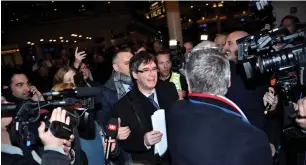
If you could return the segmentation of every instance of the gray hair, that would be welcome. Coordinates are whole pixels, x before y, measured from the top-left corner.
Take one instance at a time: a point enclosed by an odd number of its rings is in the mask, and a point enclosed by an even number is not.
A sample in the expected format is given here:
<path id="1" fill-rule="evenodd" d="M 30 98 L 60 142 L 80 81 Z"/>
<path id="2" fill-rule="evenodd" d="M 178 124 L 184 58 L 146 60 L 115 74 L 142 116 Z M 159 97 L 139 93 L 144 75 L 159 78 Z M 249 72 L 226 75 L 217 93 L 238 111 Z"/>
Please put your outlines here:
<path id="1" fill-rule="evenodd" d="M 187 58 L 186 69 L 186 75 L 188 83 L 190 88 L 190 92 L 199 93 L 207 93 L 224 96 L 227 93 L 228 85 L 230 78 L 230 66 L 229 62 L 216 44 L 210 41 L 204 41 L 197 45 L 189 54 Z"/>

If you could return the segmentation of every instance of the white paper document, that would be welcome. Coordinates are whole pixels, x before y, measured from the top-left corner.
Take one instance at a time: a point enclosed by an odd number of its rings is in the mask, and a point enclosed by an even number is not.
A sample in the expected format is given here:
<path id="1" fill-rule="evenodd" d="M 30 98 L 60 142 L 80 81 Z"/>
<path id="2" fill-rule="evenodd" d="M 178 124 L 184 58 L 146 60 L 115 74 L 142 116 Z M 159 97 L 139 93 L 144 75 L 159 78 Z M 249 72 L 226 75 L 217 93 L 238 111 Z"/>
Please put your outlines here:
<path id="1" fill-rule="evenodd" d="M 153 115 L 151 117 L 153 129 L 155 131 L 160 131 L 163 135 L 161 141 L 159 143 L 155 144 L 155 146 L 154 150 L 155 154 L 159 154 L 159 156 L 162 156 L 166 151 L 168 146 L 167 141 L 166 121 L 165 116 L 165 111 L 164 109 L 160 109 L 156 111 L 155 111 Z"/>

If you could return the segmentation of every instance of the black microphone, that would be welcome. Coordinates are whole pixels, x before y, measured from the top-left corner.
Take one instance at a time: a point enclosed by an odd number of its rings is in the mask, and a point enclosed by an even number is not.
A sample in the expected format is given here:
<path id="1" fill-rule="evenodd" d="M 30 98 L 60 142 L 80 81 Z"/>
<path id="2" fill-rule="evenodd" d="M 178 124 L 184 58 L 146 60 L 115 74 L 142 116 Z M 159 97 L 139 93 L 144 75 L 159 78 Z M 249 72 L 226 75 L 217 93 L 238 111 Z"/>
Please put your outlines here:
<path id="1" fill-rule="evenodd" d="M 67 89 L 60 91 L 52 91 L 41 94 L 44 96 L 58 96 L 60 95 L 74 97 L 89 97 L 98 95 L 100 92 L 100 88 L 98 87 L 78 87 L 74 89 Z"/>
<path id="2" fill-rule="evenodd" d="M 68 106 L 75 105 L 76 101 L 74 98 L 64 98 L 63 100 L 45 101 L 33 102 L 35 101 L 28 102 L 24 102 L 20 104 L 1 104 L 1 114 L 5 116 L 10 116 L 16 114 L 18 110 L 17 107 L 21 106 L 22 105 L 27 105 L 33 108 L 38 108 L 38 106 L 39 104 L 39 107 L 52 106 Z"/>
<path id="3" fill-rule="evenodd" d="M 118 131 L 118 120 L 115 118 L 111 118 L 109 121 L 105 132 L 107 137 L 108 137 L 108 139 L 106 147 L 106 151 L 104 160 L 104 162 L 105 160 L 104 165 L 109 165 L 109 157 L 111 146 L 110 140 L 115 139 L 116 139 L 116 138 Z"/>

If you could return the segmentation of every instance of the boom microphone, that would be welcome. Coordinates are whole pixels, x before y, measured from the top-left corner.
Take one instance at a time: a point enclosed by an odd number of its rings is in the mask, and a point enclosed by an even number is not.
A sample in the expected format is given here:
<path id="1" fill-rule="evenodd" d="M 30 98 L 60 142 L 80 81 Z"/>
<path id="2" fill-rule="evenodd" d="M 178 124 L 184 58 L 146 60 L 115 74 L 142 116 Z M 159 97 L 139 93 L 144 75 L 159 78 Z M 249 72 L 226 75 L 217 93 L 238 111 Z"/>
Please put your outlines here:
<path id="1" fill-rule="evenodd" d="M 118 131 L 118 119 L 114 118 L 111 118 L 108 123 L 106 131 L 106 135 L 108 138 L 108 139 L 106 147 L 106 151 L 104 161 L 105 159 L 104 165 L 109 165 L 109 157 L 111 146 L 110 140 L 115 139 L 116 139 L 116 138 Z"/>
<path id="2" fill-rule="evenodd" d="M 89 97 L 98 95 L 100 91 L 100 88 L 96 87 L 78 87 L 74 89 L 67 89 L 60 91 L 55 92 L 55 91 L 48 92 L 41 94 L 44 96 L 58 96 L 63 95 L 61 96 L 76 97 Z"/>

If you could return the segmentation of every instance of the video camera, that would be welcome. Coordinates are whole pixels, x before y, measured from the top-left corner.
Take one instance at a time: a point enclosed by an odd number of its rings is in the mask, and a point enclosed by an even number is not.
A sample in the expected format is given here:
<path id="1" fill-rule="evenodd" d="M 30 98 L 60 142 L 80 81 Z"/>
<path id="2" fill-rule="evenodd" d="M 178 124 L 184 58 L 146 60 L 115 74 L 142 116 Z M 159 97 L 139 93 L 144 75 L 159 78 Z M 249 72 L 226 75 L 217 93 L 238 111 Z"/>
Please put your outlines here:
<path id="1" fill-rule="evenodd" d="M 81 116 L 74 106 L 77 104 L 80 104 L 85 107 L 88 106 L 79 101 L 87 97 L 97 95 L 98 90 L 95 88 L 87 88 L 78 88 L 65 90 L 57 92 L 47 92 L 42 94 L 45 96 L 65 96 L 61 99 L 54 100 L 48 101 L 40 101 L 36 102 L 32 101 L 27 101 L 17 104 L 1 104 L 1 111 L 3 116 L 14 116 L 11 126 L 10 132 L 12 143 L 24 148 L 29 147 L 32 145 L 35 145 L 38 140 L 37 127 L 38 123 L 41 121 L 45 122 L 47 128 L 51 127 L 50 128 L 51 133 L 58 138 L 62 138 L 69 139 L 69 137 L 72 133 L 73 128 L 76 128 L 79 124 L 80 120 L 79 116 Z M 71 120 L 69 125 L 59 122 L 54 122 L 50 123 L 49 120 L 53 109 L 57 107 L 67 107 L 71 106 L 73 110 L 67 111 L 67 116 L 69 116 Z M 79 112 L 83 113 L 84 111 Z"/>
<path id="2" fill-rule="evenodd" d="M 305 39 L 305 28 L 301 31 L 285 36 L 277 35 L 277 31 L 278 32 L 285 29 L 284 27 L 280 27 L 272 30 L 264 30 L 261 34 L 257 35 L 250 35 L 243 38 L 237 40 L 238 50 L 238 61 L 242 61 L 246 77 L 249 79 L 256 77 L 257 74 L 263 74 L 266 72 L 275 72 L 275 80 L 273 84 L 275 87 L 279 87 L 284 95 L 285 99 L 288 101 L 296 101 L 298 96 L 296 93 L 300 92 L 300 90 L 306 86 L 305 71 L 306 64 Z M 304 37 L 304 42 L 296 45 L 291 45 L 292 42 L 299 37 Z"/>
<path id="3" fill-rule="evenodd" d="M 177 71 L 181 68 L 182 68 L 185 61 L 184 55 L 186 51 L 185 48 L 180 46 L 180 42 L 175 40 L 170 40 L 169 43 L 170 52 L 170 56 L 172 64 L 172 69 L 173 71 Z"/>

